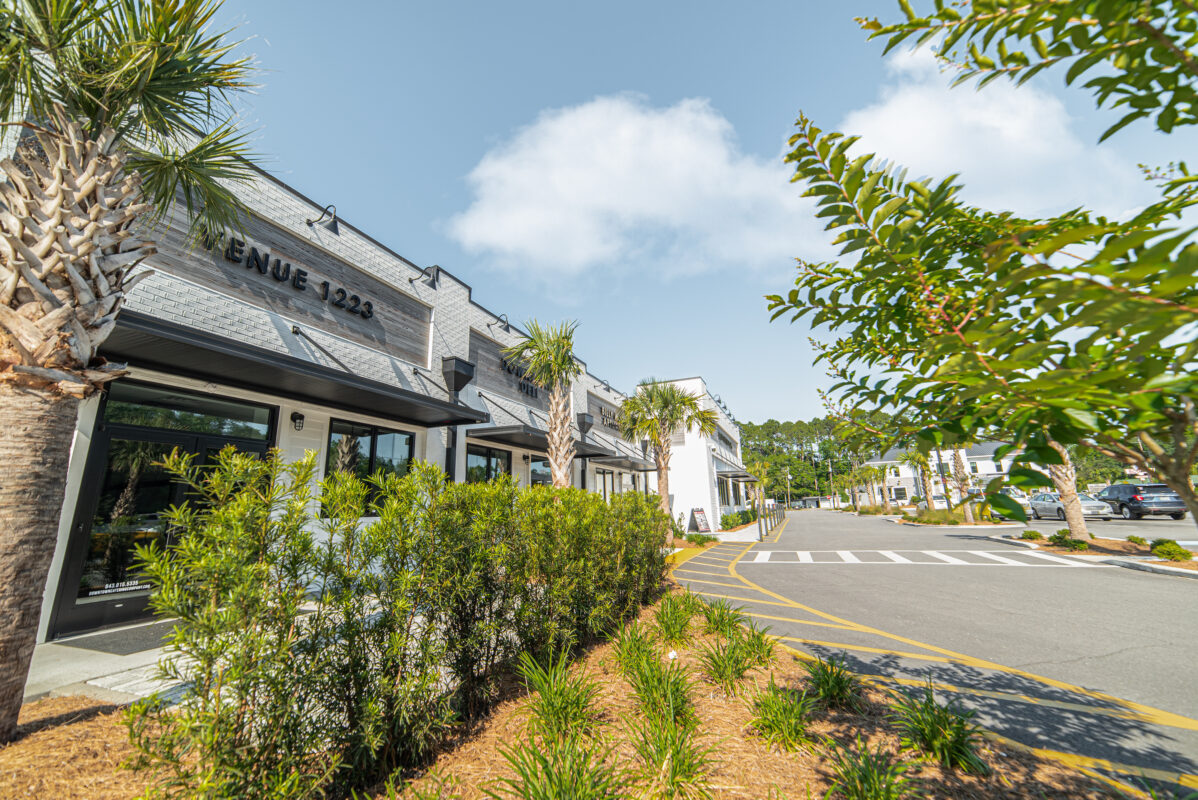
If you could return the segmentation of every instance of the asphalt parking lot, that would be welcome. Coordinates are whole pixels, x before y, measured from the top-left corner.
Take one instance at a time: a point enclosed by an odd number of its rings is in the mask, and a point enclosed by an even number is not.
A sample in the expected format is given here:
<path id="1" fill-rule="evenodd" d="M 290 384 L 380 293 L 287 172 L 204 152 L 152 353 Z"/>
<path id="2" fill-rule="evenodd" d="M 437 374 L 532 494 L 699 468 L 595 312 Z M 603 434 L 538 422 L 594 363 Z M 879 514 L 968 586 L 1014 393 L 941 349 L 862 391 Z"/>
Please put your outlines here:
<path id="1" fill-rule="evenodd" d="M 809 657 L 836 658 L 885 689 L 912 691 L 931 679 L 940 693 L 976 711 L 981 725 L 1007 739 L 1109 777 L 1171 791 L 1198 789 L 1198 695 L 1192 690 L 1198 643 L 1188 632 L 1198 603 L 1198 580 L 1129 570 L 1091 560 L 1057 556 L 989 540 L 995 530 L 899 526 L 889 520 L 812 510 L 789 513 L 787 521 L 759 543 L 719 545 L 692 557 L 672 571 L 678 581 L 707 598 L 725 598 L 771 629 L 782 645 Z M 1191 520 L 1152 520 L 1091 522 L 1096 536 L 1198 539 Z M 1062 526 L 1055 520 L 1032 524 L 1047 534 Z"/>

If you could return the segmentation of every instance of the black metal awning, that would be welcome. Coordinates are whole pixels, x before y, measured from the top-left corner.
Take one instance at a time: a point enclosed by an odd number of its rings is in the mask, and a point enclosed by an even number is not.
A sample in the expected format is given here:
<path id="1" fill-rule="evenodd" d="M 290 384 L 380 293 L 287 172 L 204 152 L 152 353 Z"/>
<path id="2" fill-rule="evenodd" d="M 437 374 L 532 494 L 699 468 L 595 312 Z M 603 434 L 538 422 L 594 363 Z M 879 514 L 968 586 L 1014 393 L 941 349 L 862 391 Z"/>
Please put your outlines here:
<path id="1" fill-rule="evenodd" d="M 758 480 L 744 469 L 728 468 L 717 468 L 716 472 L 718 477 L 725 478 L 739 482 L 754 483 Z"/>
<path id="2" fill-rule="evenodd" d="M 122 311 L 112 334 L 100 349 L 100 354 L 112 361 L 322 405 L 426 427 L 480 423 L 489 420 L 489 415 L 461 404 L 440 400 L 303 359 L 257 347 L 135 312 Z"/>
<path id="3" fill-rule="evenodd" d="M 592 463 L 628 471 L 646 472 L 655 471 L 655 463 L 645 459 L 627 455 L 622 453 L 617 453 L 616 455 L 591 458 Z"/>
<path id="4" fill-rule="evenodd" d="M 525 424 L 476 428 L 466 431 L 466 436 L 473 439 L 498 443 L 539 452 L 547 452 L 548 446 L 547 432 L 539 428 Z M 576 455 L 585 459 L 599 456 L 614 456 L 615 452 L 588 442 L 575 440 L 574 445 Z"/>

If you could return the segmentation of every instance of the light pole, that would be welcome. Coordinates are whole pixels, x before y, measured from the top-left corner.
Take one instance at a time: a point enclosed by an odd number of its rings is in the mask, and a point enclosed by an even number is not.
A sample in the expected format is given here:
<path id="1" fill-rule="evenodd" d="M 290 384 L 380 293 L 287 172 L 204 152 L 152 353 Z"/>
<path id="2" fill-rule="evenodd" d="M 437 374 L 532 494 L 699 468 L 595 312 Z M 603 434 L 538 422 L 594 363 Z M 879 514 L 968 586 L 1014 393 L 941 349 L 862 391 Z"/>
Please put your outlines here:
<path id="1" fill-rule="evenodd" d="M 787 491 L 787 509 L 789 510 L 791 506 L 791 479 L 790 475 L 789 466 L 787 466 L 786 469 Z"/>

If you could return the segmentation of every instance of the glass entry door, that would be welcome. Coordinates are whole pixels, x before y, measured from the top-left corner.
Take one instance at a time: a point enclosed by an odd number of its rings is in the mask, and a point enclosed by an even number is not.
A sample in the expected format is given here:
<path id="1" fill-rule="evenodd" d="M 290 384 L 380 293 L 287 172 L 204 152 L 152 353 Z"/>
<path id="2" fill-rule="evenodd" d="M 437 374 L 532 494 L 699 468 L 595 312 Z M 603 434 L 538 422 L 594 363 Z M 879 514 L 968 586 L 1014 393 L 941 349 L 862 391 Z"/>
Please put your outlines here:
<path id="1" fill-rule="evenodd" d="M 164 515 L 171 507 L 187 500 L 186 489 L 159 465 L 175 449 L 193 454 L 198 465 L 210 464 L 223 447 L 231 445 L 244 452 L 265 454 L 269 444 L 264 434 L 261 441 L 209 432 L 211 425 L 202 433 L 174 430 L 110 421 L 127 417 L 128 408 L 121 408 L 119 399 L 110 399 L 94 434 L 76 508 L 49 633 L 51 638 L 113 624 L 129 622 L 148 616 L 149 586 L 135 567 L 135 546 L 157 542 L 169 548 L 172 534 Z"/>

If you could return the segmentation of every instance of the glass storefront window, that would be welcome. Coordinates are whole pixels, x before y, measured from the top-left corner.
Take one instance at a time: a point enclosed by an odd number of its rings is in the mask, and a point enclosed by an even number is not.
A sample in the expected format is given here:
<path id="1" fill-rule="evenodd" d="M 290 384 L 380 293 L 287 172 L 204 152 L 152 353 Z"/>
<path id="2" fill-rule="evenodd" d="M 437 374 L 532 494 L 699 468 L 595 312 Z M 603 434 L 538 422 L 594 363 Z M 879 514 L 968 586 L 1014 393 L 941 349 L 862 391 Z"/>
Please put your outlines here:
<path id="1" fill-rule="evenodd" d="M 511 474 L 511 452 L 478 445 L 467 444 L 467 458 L 466 479 L 467 483 L 474 483 L 490 481 L 502 474 Z"/>
<path id="2" fill-rule="evenodd" d="M 544 485 L 548 486 L 552 485 L 552 475 L 548 459 L 547 458 L 533 457 L 530 462 L 530 485 Z"/>
<path id="3" fill-rule="evenodd" d="M 379 471 L 400 475 L 406 474 L 414 452 L 414 435 L 408 432 L 394 431 L 366 425 L 336 420 L 331 420 L 327 453 L 326 474 L 337 472 L 353 472 L 363 479 Z"/>
<path id="4" fill-rule="evenodd" d="M 262 441 L 267 441 L 271 433 L 271 408 L 251 403 L 224 399 L 168 387 L 153 386 L 121 380 L 112 384 L 108 390 L 104 414 L 105 422 Z"/>

